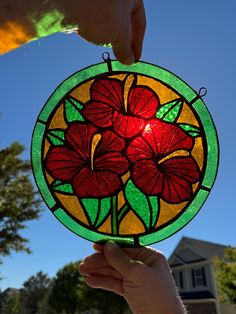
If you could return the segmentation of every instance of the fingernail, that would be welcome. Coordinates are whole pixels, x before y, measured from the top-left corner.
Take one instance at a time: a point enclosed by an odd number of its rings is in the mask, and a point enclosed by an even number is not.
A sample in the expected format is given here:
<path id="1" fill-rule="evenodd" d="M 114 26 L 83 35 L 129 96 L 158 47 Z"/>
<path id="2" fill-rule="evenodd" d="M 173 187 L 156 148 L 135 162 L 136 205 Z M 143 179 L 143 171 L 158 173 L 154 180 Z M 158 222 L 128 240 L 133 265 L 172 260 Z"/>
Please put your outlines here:
<path id="1" fill-rule="evenodd" d="M 106 245 L 107 249 L 111 251 L 118 248 L 119 247 L 114 241 L 110 240 L 106 243 Z"/>

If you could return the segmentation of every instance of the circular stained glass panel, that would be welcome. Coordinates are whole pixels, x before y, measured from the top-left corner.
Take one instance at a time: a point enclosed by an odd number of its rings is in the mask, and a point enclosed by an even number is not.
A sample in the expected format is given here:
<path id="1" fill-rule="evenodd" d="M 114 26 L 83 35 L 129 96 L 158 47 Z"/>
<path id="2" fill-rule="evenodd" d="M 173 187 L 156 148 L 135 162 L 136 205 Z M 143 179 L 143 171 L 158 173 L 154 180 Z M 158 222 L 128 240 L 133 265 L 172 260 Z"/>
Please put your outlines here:
<path id="1" fill-rule="evenodd" d="M 111 239 L 129 246 L 143 246 L 160 241 L 172 235 L 186 225 L 198 212 L 209 194 L 215 179 L 218 165 L 218 143 L 216 131 L 211 117 L 200 95 L 174 74 L 160 67 L 142 62 L 129 66 L 122 65 L 117 61 L 111 61 L 108 57 L 103 63 L 91 66 L 76 73 L 67 79 L 56 89 L 43 108 L 36 122 L 32 142 L 32 161 L 35 180 L 45 202 L 52 212 L 65 226 L 78 235 L 92 241 L 105 241 Z"/>

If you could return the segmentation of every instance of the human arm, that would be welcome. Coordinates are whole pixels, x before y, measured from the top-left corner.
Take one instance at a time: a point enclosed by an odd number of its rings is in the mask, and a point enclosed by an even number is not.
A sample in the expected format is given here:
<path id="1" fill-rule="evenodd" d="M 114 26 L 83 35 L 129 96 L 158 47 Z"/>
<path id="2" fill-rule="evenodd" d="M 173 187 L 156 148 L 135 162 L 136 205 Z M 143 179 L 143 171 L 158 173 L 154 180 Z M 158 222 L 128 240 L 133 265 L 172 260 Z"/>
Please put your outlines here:
<path id="1" fill-rule="evenodd" d="M 95 243 L 94 247 L 97 252 L 86 258 L 84 262 L 79 265 L 79 270 L 81 274 L 85 276 L 87 285 L 96 288 L 100 288 L 112 291 L 124 297 L 129 305 L 134 314 L 186 314 L 186 310 L 180 298 L 167 262 L 163 254 L 150 248 L 121 249 L 114 243 L 108 242 L 103 246 Z"/>
<path id="2" fill-rule="evenodd" d="M 76 29 L 79 35 L 85 39 L 97 45 L 111 44 L 115 55 L 122 63 L 129 64 L 135 60 L 140 58 L 141 54 L 143 39 L 146 25 L 144 8 L 142 0 L 70 0 L 48 0 L 44 1 L 36 0 L 23 0 L 19 1 L 9 0 L 1 0 L 0 5 L 0 55 L 34 39 L 49 35 L 59 31 L 68 31 Z"/>

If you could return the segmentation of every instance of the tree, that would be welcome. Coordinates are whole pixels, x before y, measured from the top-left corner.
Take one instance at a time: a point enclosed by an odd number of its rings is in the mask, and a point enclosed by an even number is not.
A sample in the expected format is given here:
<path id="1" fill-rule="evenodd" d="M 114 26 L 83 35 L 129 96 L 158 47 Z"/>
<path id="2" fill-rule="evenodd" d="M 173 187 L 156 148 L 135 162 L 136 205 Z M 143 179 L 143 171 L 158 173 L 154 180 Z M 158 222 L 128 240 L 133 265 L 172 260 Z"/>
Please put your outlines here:
<path id="1" fill-rule="evenodd" d="M 117 314 L 128 313 L 129 308 L 124 298 L 112 292 L 103 290 L 101 289 L 95 289 L 88 287 L 84 282 L 80 282 L 82 283 L 77 287 L 77 293 L 79 297 L 80 302 L 79 303 L 79 309 L 84 311 L 94 309 L 100 310 L 102 314 L 107 314 L 108 312 L 113 314 Z"/>
<path id="2" fill-rule="evenodd" d="M 229 303 L 236 304 L 236 249 L 234 248 L 227 248 L 223 257 L 224 258 L 216 258 L 215 260 L 216 278 L 219 289 L 220 295 L 220 300 L 225 303 Z"/>
<path id="3" fill-rule="evenodd" d="M 53 281 L 52 287 L 49 299 L 51 306 L 55 309 L 57 313 L 62 313 L 71 314 L 80 313 L 80 311 L 86 311 L 94 309 L 100 310 L 102 313 L 106 314 L 109 308 L 109 313 L 119 314 L 124 312 L 128 307 L 127 304 L 123 298 L 111 292 L 106 291 L 99 289 L 93 289 L 87 286 L 84 281 L 83 277 L 78 273 L 78 262 L 68 264 L 58 271 L 54 280 Z"/>
<path id="4" fill-rule="evenodd" d="M 27 246 L 28 240 L 20 235 L 19 231 L 25 228 L 25 222 L 30 220 L 39 218 L 40 212 L 40 199 L 35 191 L 34 187 L 30 179 L 31 171 L 31 166 L 29 161 L 23 160 L 20 156 L 24 149 L 22 145 L 16 142 L 8 147 L 0 150 L 0 231 L 0 262 L 4 256 L 9 255 L 12 250 L 17 252 L 24 251 L 30 253 L 29 247 Z"/>
<path id="5" fill-rule="evenodd" d="M 7 289 L 3 294 L 5 295 L 1 297 L 0 308 L 0 312 L 3 314 L 19 314 L 21 311 L 20 295 L 18 290 L 16 289 Z"/>
<path id="6" fill-rule="evenodd" d="M 80 276 L 77 269 L 77 263 L 69 263 L 59 270 L 56 275 L 53 281 L 51 291 L 49 298 L 49 303 L 56 312 L 60 313 L 64 313 L 71 314 L 75 313 L 78 307 L 79 300 L 77 294 L 77 285 L 80 284 Z"/>
<path id="7" fill-rule="evenodd" d="M 38 313 L 49 314 L 53 313 L 53 311 L 48 304 L 48 297 L 51 286 L 52 281 L 51 280 L 46 274 L 41 271 L 39 271 L 35 276 L 31 276 L 28 280 L 24 282 L 23 287 L 20 292 L 20 296 L 22 308 L 24 314 L 33 314 Z"/>

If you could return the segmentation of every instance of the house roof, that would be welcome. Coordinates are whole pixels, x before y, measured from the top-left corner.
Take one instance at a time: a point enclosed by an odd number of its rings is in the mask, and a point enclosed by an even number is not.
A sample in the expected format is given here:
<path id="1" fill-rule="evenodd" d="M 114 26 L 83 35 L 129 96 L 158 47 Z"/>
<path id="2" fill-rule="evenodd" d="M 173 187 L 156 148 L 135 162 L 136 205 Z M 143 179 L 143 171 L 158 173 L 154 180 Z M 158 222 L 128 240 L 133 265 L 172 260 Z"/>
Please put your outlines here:
<path id="1" fill-rule="evenodd" d="M 171 255 L 169 259 L 170 266 L 171 265 L 179 265 L 187 263 L 190 263 L 202 260 L 209 260 L 215 257 L 216 256 L 222 257 L 224 253 L 224 251 L 228 246 L 211 242 L 201 240 L 187 237 L 183 237 L 178 244 Z"/>

